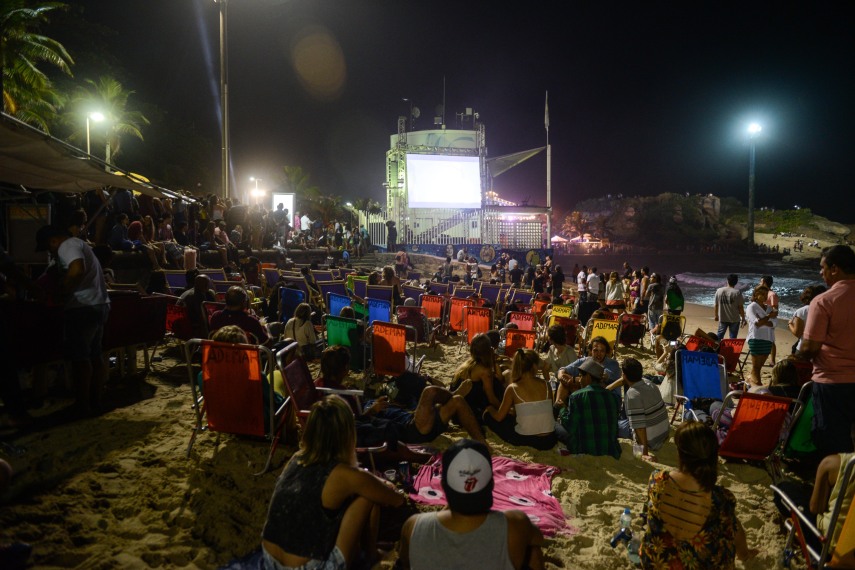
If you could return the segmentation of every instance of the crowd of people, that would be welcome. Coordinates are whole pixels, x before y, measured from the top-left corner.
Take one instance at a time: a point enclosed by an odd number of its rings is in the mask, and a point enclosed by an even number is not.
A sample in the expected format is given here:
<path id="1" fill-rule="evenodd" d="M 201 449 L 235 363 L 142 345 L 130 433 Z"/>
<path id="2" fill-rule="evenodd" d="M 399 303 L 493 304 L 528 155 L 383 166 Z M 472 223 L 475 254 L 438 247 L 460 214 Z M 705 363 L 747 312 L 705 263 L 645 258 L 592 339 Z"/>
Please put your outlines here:
<path id="1" fill-rule="evenodd" d="M 449 430 L 452 422 L 468 433 L 442 455 L 443 485 L 449 510 L 413 517 L 402 527 L 399 559 L 402 567 L 446 566 L 450 552 L 464 560 L 493 560 L 500 568 L 542 567 L 542 535 L 523 514 L 491 512 L 491 470 L 487 431 L 512 445 L 549 449 L 559 446 L 565 453 L 621 457 L 620 439 L 631 439 L 638 457 L 650 461 L 671 436 L 668 408 L 674 404 L 673 366 L 678 345 L 659 346 L 657 366 L 647 374 L 636 357 L 612 358 L 613 345 L 603 337 L 587 335 L 578 346 L 568 344 L 562 327 L 550 327 L 541 350 L 518 349 L 510 359 L 498 349 L 502 339 L 498 330 L 476 335 L 469 344 L 469 358 L 447 382 L 409 372 L 395 380 L 395 393 L 374 394 L 361 407 L 333 395 L 316 403 L 303 430 L 300 447 L 277 481 L 263 533 L 263 559 L 267 568 L 346 568 L 358 560 L 375 561 L 380 507 L 399 507 L 406 498 L 390 483 L 357 467 L 355 453 L 359 435 L 379 426 L 403 443 L 427 443 Z M 771 275 L 753 287 L 747 306 L 734 274 L 716 293 L 713 311 L 719 329 L 706 335 L 714 341 L 736 336 L 745 325 L 751 365 L 748 389 L 770 389 L 761 382 L 764 363 L 800 360 L 813 363 L 814 441 L 825 466 L 817 471 L 817 486 L 828 490 L 832 470 L 852 458 L 855 417 L 855 338 L 847 328 L 855 319 L 855 254 L 848 245 L 824 249 L 820 264 L 827 291 L 814 286 L 804 292 L 805 309 L 794 314 L 789 326 L 796 342 L 792 355 L 780 360 L 774 350 L 778 302 Z M 731 494 L 717 484 L 718 438 L 704 423 L 684 421 L 673 436 L 679 454 L 676 469 L 656 471 L 651 475 L 646 509 L 647 529 L 641 542 L 641 564 L 648 568 L 679 561 L 685 566 L 732 567 L 736 556 L 751 557 Z M 319 228 L 307 218 L 210 200 L 199 218 L 162 203 L 155 217 L 141 208 L 114 212 L 122 248 L 143 248 L 159 265 L 179 259 L 166 244 L 223 248 L 228 262 L 230 242 L 258 246 L 294 242 L 306 233 L 317 243 L 344 244 L 347 238 L 359 252 L 366 238 L 342 224 Z M 685 303 L 677 282 L 644 268 L 604 272 L 595 267 L 574 267 L 568 284 L 561 269 L 548 255 L 543 264 L 523 270 L 519 261 L 503 255 L 485 277 L 462 248 L 466 282 L 512 283 L 555 305 L 572 303 L 577 313 L 587 306 L 604 313 L 644 315 L 658 347 L 663 315 L 680 315 Z M 99 408 L 106 371 L 100 341 L 110 302 L 101 265 L 80 232 L 80 217 L 77 234 L 56 226 L 46 226 L 37 233 L 37 248 L 51 252 L 59 269 L 66 354 L 72 363 L 77 407 L 83 415 Z M 336 346 L 323 348 L 314 333 L 312 304 L 299 305 L 290 320 L 274 331 L 253 313 L 246 286 L 234 285 L 225 295 L 225 307 L 210 318 L 207 331 L 240 329 L 251 342 L 269 345 L 296 338 L 306 360 L 319 360 L 325 386 L 343 385 L 350 371 L 351 351 Z M 367 282 L 392 287 L 396 305 L 409 305 L 402 287 L 411 264 L 406 254 L 397 256 L 395 264 L 369 274 Z M 181 299 L 197 312 L 212 292 L 204 276 L 196 276 Z M 810 500 L 809 509 L 821 517 L 827 510 L 830 493 Z M 455 281 L 450 257 L 434 276 L 435 282 Z M 206 216 L 210 239 L 199 242 L 198 230 Z M 171 239 L 150 240 L 145 234 L 160 227 L 158 237 Z M 188 235 L 187 244 L 179 244 L 176 234 Z M 10 268 L 4 273 L 25 281 Z M 416 283 L 429 292 L 431 283 Z M 783 365 L 775 375 L 787 375 Z"/>

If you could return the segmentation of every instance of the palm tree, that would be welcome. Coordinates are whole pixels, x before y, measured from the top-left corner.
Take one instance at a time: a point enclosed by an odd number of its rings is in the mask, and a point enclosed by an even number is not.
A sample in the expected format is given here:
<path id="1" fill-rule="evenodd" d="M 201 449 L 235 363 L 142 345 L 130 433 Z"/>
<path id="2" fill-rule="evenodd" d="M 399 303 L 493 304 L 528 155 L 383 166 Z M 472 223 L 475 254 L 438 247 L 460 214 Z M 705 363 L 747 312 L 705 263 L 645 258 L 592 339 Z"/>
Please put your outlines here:
<path id="1" fill-rule="evenodd" d="M 104 115 L 106 127 L 106 140 L 105 161 L 109 164 L 121 151 L 122 137 L 129 136 L 144 140 L 141 129 L 150 122 L 142 113 L 128 108 L 128 101 L 134 91 L 125 89 L 117 80 L 111 77 L 101 77 L 98 82 L 88 79 L 84 81 L 86 85 L 78 89 L 70 106 L 74 111 L 66 114 L 65 119 L 67 123 L 76 127 L 70 138 L 79 139 L 85 136 L 82 130 L 85 120 L 80 120 L 89 112 L 96 109 Z"/>
<path id="2" fill-rule="evenodd" d="M 294 196 L 301 202 L 297 205 L 304 214 L 308 211 L 313 215 L 319 214 L 321 210 L 319 203 L 321 197 L 321 193 L 318 187 L 310 185 L 310 175 L 298 166 L 283 166 L 284 181 L 283 185 L 296 195 Z"/>
<path id="3" fill-rule="evenodd" d="M 2 110 L 23 121 L 37 126 L 47 132 L 48 125 L 62 105 L 63 99 L 47 76 L 38 66 L 47 62 L 70 76 L 73 60 L 61 43 L 36 32 L 38 26 L 46 21 L 48 12 L 67 6 L 58 2 L 46 2 L 34 7 L 27 6 L 26 0 L 3 0 L 0 10 L 0 91 L 2 95 Z"/>

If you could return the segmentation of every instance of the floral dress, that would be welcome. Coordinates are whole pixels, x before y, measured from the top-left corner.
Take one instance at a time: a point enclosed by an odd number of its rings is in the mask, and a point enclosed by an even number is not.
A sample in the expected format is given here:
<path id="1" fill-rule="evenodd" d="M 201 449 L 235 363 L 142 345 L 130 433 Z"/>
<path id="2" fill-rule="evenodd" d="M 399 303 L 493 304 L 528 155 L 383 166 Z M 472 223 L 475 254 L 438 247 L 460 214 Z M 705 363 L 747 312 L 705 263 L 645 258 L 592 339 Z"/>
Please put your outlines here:
<path id="1" fill-rule="evenodd" d="M 654 471 L 649 478 L 647 513 L 647 529 L 642 540 L 640 551 L 642 567 L 648 569 L 699 569 L 704 568 L 731 569 L 735 567 L 736 544 L 735 538 L 739 525 L 735 512 L 735 498 L 729 490 L 717 485 L 712 490 L 708 512 L 698 531 L 690 538 L 679 540 L 668 530 L 666 522 L 669 498 L 676 497 L 690 503 L 694 497 L 701 503 L 707 495 L 681 489 L 666 471 Z M 675 505 L 672 499 L 670 506 L 672 513 Z"/>

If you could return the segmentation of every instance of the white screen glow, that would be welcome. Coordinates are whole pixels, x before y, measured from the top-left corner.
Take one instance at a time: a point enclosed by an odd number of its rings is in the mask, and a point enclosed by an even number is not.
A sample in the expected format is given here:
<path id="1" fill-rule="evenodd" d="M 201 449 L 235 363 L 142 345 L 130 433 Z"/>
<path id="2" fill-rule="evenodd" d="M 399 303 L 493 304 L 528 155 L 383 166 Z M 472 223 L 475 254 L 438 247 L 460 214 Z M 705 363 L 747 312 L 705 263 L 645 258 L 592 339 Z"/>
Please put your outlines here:
<path id="1" fill-rule="evenodd" d="M 414 154 L 407 154 L 408 200 L 410 208 L 447 208 L 476 209 L 482 206 L 479 157 Z"/>

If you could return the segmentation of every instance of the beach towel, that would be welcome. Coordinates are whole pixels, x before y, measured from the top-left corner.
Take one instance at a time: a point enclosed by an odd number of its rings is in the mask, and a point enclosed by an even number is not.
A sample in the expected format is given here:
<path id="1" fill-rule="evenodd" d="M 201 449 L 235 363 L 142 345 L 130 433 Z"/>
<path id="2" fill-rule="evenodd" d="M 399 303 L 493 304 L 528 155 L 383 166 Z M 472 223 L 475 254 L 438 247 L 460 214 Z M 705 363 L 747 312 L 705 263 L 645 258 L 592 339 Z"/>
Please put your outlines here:
<path id="1" fill-rule="evenodd" d="M 492 464 L 495 483 L 493 494 L 494 501 L 493 510 L 502 511 L 516 509 L 524 512 L 535 525 L 547 536 L 571 534 L 572 530 L 567 524 L 566 518 L 558 501 L 551 493 L 551 478 L 561 470 L 557 467 L 525 462 L 505 457 L 492 456 Z M 411 499 L 422 504 L 438 506 L 445 506 L 446 502 L 441 483 L 441 455 L 438 454 L 430 461 L 421 467 L 413 483 L 414 491 L 410 495 Z"/>

